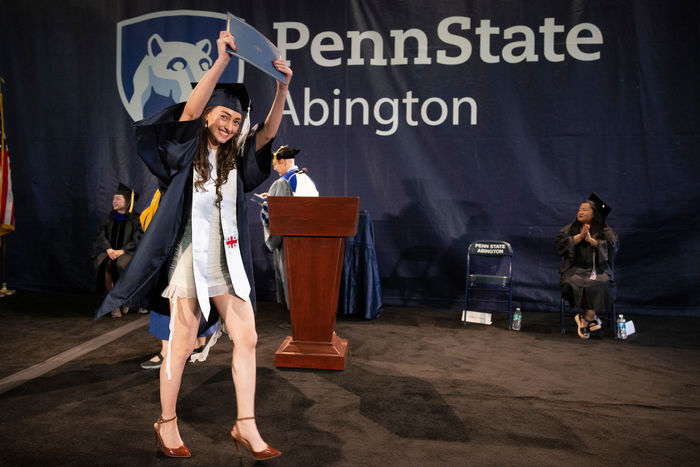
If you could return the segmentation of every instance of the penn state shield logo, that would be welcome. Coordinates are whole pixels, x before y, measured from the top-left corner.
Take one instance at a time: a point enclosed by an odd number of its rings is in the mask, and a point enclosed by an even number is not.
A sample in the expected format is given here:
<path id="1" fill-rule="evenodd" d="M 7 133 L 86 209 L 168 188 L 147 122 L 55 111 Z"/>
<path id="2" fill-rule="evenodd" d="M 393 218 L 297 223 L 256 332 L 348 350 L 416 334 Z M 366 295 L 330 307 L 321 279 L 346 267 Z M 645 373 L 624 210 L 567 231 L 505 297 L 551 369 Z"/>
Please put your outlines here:
<path id="1" fill-rule="evenodd" d="M 117 61 L 116 72 L 117 84 L 122 103 L 132 119 L 138 121 L 170 105 L 186 101 L 192 90 L 191 83 L 198 82 L 214 62 L 217 56 L 216 40 L 220 31 L 226 28 L 226 15 L 214 12 L 186 10 L 176 10 L 151 13 L 117 23 Z M 219 81 L 223 82 L 243 82 L 244 66 L 242 59 L 233 59 Z"/>

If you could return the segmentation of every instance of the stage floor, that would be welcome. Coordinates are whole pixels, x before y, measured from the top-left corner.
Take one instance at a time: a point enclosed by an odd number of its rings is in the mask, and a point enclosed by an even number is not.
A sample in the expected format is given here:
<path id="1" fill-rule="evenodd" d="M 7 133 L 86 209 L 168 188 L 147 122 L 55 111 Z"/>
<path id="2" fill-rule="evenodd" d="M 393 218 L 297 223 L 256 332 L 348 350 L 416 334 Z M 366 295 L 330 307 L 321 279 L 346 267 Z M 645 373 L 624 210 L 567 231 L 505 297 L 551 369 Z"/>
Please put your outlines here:
<path id="1" fill-rule="evenodd" d="M 607 330 L 597 339 L 579 340 L 571 319 L 566 336 L 559 333 L 558 314 L 532 314 L 523 309 L 523 329 L 519 333 L 506 330 L 506 315 L 496 315 L 493 326 L 459 324 L 460 310 L 385 308 L 382 318 L 370 322 L 347 317 L 337 319 L 336 333 L 349 341 L 349 355 L 345 371 L 275 369 L 273 354 L 290 330 L 282 328 L 288 317 L 273 303 L 259 303 L 257 320 L 259 333 L 256 409 L 258 425 L 266 441 L 284 453 L 266 465 L 293 466 L 598 465 L 700 465 L 700 319 L 631 315 L 638 332 L 625 342 L 615 341 Z M 0 431 L 0 466 L 57 465 L 253 465 L 251 457 L 238 457 L 229 434 L 236 415 L 230 369 L 232 342 L 221 338 L 205 363 L 187 364 L 178 407 L 181 434 L 194 456 L 186 461 L 169 460 L 157 454 L 151 426 L 159 414 L 158 372 L 142 370 L 138 364 L 160 349 L 158 341 L 148 333 L 148 316 L 131 313 L 120 319 L 106 317 L 94 324 L 95 296 L 37 294 L 21 291 L 0 301 Z"/>

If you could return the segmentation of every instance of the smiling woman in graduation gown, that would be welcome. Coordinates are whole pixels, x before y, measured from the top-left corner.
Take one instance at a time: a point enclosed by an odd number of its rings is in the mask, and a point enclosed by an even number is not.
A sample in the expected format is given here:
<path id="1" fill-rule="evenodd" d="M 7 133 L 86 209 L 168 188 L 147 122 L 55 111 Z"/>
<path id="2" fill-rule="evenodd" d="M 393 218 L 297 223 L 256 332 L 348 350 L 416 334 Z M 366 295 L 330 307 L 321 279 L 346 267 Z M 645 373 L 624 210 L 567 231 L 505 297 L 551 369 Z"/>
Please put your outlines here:
<path id="1" fill-rule="evenodd" d="M 256 333 L 252 303 L 254 291 L 245 192 L 252 190 L 269 176 L 271 159 L 270 144 L 279 128 L 292 72 L 283 60 L 273 60 L 274 67 L 285 75 L 286 83 L 277 82 L 276 95 L 265 122 L 257 125 L 249 132 L 239 131 L 249 100 L 242 85 L 215 85 L 230 60 L 226 47 L 237 50 L 231 33 L 222 31 L 217 42 L 218 58 L 194 89 L 186 104 L 173 106 L 135 125 L 138 153 L 159 181 L 162 194 L 159 206 L 124 276 L 97 311 L 98 318 L 120 304 L 142 306 L 164 312 L 169 301 L 171 327 L 170 348 L 160 375 L 161 414 L 154 426 L 158 446 L 166 456 L 190 457 L 189 451 L 182 441 L 177 425 L 176 404 L 185 361 L 193 349 L 200 318 L 212 321 L 216 314 L 210 306 L 210 300 L 215 304 L 234 343 L 232 366 L 238 417 L 230 433 L 236 445 L 244 445 L 258 461 L 277 456 L 281 453 L 268 446 L 258 433 L 254 415 Z"/>
<path id="2" fill-rule="evenodd" d="M 192 205 L 193 162 L 203 118 L 182 122 L 178 121 L 186 104 L 182 103 L 170 107 L 146 119 L 135 124 L 138 153 L 158 180 L 162 192 L 159 206 L 130 263 L 126 274 L 117 284 L 98 309 L 96 318 L 103 316 L 119 305 L 138 306 L 165 314 L 170 313 L 168 300 L 160 295 L 168 284 L 168 267 L 176 245 L 186 226 L 188 214 Z M 244 194 L 259 186 L 270 174 L 272 155 L 269 143 L 255 152 L 255 136 L 264 126 L 263 122 L 252 128 L 245 138 L 237 159 L 236 183 L 228 183 L 225 190 L 235 189 L 235 212 L 232 205 L 225 210 L 222 204 L 222 217 L 235 214 L 241 262 L 250 283 L 250 299 L 254 301 L 253 273 L 249 231 L 247 225 L 247 206 Z M 217 315 L 214 309 L 210 316 L 208 301 L 200 299 L 200 304 L 207 306 L 207 321 L 215 324 Z M 192 219 L 195 230 L 208 223 L 209 217 L 201 216 Z M 223 200 L 228 204 L 233 197 L 230 192 Z M 223 219 L 229 225 L 233 222 L 229 219 Z"/>

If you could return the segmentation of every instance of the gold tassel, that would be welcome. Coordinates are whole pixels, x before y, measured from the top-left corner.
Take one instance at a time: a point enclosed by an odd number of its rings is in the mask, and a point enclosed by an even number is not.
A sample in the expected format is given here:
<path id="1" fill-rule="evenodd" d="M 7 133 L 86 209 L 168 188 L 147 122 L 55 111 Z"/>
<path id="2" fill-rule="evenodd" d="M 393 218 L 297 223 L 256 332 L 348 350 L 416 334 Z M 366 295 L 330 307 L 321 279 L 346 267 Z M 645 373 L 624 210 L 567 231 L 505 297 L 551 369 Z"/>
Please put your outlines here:
<path id="1" fill-rule="evenodd" d="M 131 196 L 129 211 L 129 213 L 131 213 L 133 209 L 134 203 L 134 189 L 132 189 Z"/>
<path id="2" fill-rule="evenodd" d="M 142 212 L 140 216 L 140 220 L 142 225 L 142 228 L 145 232 L 150 224 L 150 223 L 158 208 L 159 203 L 161 195 L 160 190 L 156 190 L 153 197 L 151 202 Z"/>
<path id="3" fill-rule="evenodd" d="M 278 162 L 278 160 L 277 156 L 280 151 L 285 148 L 289 146 L 288 145 L 284 145 L 280 147 L 274 152 L 273 153 L 273 161 L 272 159 L 273 164 Z"/>

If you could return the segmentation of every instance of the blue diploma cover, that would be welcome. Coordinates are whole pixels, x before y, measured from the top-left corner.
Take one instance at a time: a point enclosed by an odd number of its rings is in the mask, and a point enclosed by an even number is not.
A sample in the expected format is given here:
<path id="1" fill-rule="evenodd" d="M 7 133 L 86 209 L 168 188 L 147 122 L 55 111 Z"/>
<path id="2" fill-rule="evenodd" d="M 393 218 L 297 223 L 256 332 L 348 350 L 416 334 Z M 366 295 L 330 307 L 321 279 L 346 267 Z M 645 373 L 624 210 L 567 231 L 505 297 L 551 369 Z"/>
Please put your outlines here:
<path id="1" fill-rule="evenodd" d="M 273 60 L 282 58 L 278 49 L 267 38 L 254 28 L 239 18 L 227 11 L 227 30 L 234 36 L 238 50 L 227 49 L 228 53 L 237 56 L 281 82 L 287 85 L 286 76 L 275 68 L 272 62 Z"/>

